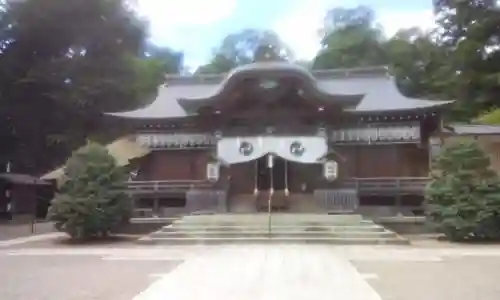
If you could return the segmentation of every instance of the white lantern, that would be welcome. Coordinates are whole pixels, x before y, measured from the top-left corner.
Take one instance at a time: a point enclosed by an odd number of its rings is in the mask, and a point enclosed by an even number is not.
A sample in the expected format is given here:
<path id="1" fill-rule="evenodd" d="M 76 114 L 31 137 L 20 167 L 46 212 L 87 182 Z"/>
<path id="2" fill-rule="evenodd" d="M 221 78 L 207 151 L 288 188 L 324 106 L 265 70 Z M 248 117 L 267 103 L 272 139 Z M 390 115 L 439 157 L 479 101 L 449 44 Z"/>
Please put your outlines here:
<path id="1" fill-rule="evenodd" d="M 335 161 L 326 161 L 323 166 L 323 171 L 325 179 L 329 181 L 333 181 L 337 178 L 338 174 L 338 163 Z"/>
<path id="2" fill-rule="evenodd" d="M 218 181 L 220 173 L 220 167 L 219 163 L 209 163 L 208 162 L 206 171 L 206 176 L 209 181 L 214 182 Z"/>

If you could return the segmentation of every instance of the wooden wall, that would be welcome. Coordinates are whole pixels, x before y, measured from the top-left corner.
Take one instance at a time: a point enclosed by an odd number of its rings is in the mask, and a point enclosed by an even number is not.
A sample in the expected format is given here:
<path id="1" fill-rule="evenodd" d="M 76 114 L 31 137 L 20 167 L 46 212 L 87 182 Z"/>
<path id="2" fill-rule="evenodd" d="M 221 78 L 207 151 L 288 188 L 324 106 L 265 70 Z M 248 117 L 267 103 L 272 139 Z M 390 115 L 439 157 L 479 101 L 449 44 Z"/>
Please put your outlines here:
<path id="1" fill-rule="evenodd" d="M 229 192 L 232 194 L 250 194 L 254 192 L 255 184 L 255 162 L 249 162 L 245 163 L 237 164 L 232 165 L 226 169 L 227 174 L 230 176 L 229 183 L 230 188 Z"/>
<path id="2" fill-rule="evenodd" d="M 427 148 L 414 144 L 393 144 L 391 145 L 372 145 L 344 146 L 335 148 L 335 151 L 339 154 L 336 159 L 339 163 L 339 178 L 345 178 L 355 177 L 362 178 L 391 177 L 424 177 L 428 176 L 429 168 L 429 152 Z"/>
<path id="3" fill-rule="evenodd" d="M 13 185 L 11 190 L 12 212 L 14 214 L 27 214 L 35 216 L 36 212 L 37 194 L 37 187 L 33 185 Z"/>
<path id="4" fill-rule="evenodd" d="M 304 164 L 294 163 L 288 162 L 288 185 L 290 192 L 295 193 L 300 193 L 304 192 L 308 193 L 312 193 L 317 186 L 318 182 L 323 179 L 322 165 L 318 164 Z M 305 188 L 305 190 L 302 189 Z"/>
<path id="5" fill-rule="evenodd" d="M 411 177 L 428 177 L 429 155 L 427 148 L 412 144 L 394 144 L 392 145 L 366 145 L 337 147 L 335 151 L 339 154 L 335 159 L 339 162 L 339 178 Z M 210 159 L 210 150 L 174 150 L 172 151 L 154 151 L 139 162 L 140 170 L 137 180 L 202 180 L 206 178 L 206 166 Z M 230 186 L 230 193 L 237 194 L 253 193 L 255 185 L 255 162 L 249 162 L 220 168 L 221 183 Z M 322 177 L 322 166 L 317 164 L 308 165 L 288 162 L 288 185 L 291 192 L 302 192 L 302 184 L 306 183 L 306 192 L 311 192 Z"/>
<path id="6" fill-rule="evenodd" d="M 138 164 L 140 167 L 139 174 L 136 180 L 201 180 L 206 178 L 206 166 L 210 159 L 210 154 L 208 150 L 204 149 L 205 150 L 180 150 L 154 151 L 142 159 Z"/>

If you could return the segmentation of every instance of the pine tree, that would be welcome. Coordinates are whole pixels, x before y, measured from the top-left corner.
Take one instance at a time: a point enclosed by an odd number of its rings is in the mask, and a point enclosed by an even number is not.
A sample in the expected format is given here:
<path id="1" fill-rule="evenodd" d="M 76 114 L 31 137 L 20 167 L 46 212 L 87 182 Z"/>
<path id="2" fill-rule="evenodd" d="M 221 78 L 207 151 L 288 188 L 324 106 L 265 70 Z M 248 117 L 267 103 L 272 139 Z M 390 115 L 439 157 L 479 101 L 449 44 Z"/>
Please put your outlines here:
<path id="1" fill-rule="evenodd" d="M 496 239 L 500 237 L 500 179 L 496 172 L 491 169 L 489 158 L 475 142 L 452 145 L 446 148 L 434 162 L 432 175 L 433 179 L 427 189 L 427 198 L 430 204 L 429 217 L 448 238 L 455 241 L 474 239 Z"/>
<path id="2" fill-rule="evenodd" d="M 126 173 L 123 168 L 118 167 L 115 160 L 102 145 L 94 144 L 88 144 L 87 146 L 75 152 L 66 164 L 64 181 L 49 210 L 49 218 L 54 221 L 57 229 L 67 233 L 73 238 L 80 239 L 85 239 L 99 237 L 106 237 L 114 227 L 129 219 L 132 208 L 132 201 L 125 192 Z"/>

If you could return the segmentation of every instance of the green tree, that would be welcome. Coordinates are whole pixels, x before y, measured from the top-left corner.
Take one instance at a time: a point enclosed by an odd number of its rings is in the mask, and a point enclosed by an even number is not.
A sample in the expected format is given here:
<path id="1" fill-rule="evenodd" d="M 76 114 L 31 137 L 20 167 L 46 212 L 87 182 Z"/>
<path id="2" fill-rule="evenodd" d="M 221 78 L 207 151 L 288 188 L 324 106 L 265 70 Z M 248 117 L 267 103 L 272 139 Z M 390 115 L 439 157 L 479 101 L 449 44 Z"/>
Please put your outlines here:
<path id="1" fill-rule="evenodd" d="M 25 172 L 36 173 L 44 171 L 58 164 L 74 149 L 83 144 L 87 138 L 103 131 L 103 112 L 118 111 L 136 108 L 153 98 L 163 78 L 161 63 L 156 57 L 144 57 L 145 24 L 120 0 L 28 0 L 24 1 L 6 1 L 0 11 L 0 136 L 2 144 L 0 151 L 0 161 L 11 161 L 15 172 Z"/>
<path id="2" fill-rule="evenodd" d="M 184 61 L 184 54 L 181 52 L 177 52 L 167 47 L 159 46 L 149 41 L 145 44 L 144 58 L 154 59 L 157 63 L 161 67 L 164 74 L 178 74 L 182 72 L 184 67 L 183 65 Z"/>
<path id="3" fill-rule="evenodd" d="M 435 99 L 450 99 L 452 96 L 449 91 L 454 77 L 452 68 L 447 63 L 447 51 L 433 40 L 432 36 L 432 32 L 425 32 L 418 28 L 409 28 L 400 30 L 390 39 L 383 44 L 384 50 L 387 55 L 391 69 L 391 73 L 397 78 L 401 91 L 408 96 Z"/>
<path id="4" fill-rule="evenodd" d="M 432 180 L 427 189 L 427 198 L 430 204 L 429 217 L 448 238 L 454 241 L 472 239 L 496 239 L 500 237 L 500 180 L 497 173 L 490 168 L 490 159 L 474 141 L 469 143 L 457 144 L 446 147 L 434 162 L 432 173 Z"/>
<path id="5" fill-rule="evenodd" d="M 132 202 L 128 195 L 124 192 L 127 175 L 123 168 L 117 166 L 115 159 L 108 152 L 105 147 L 95 144 L 90 144 L 85 147 L 76 151 L 68 161 L 65 168 L 64 181 L 49 210 L 49 218 L 54 221 L 57 229 L 66 233 L 75 239 L 85 239 L 99 237 L 106 237 L 116 226 L 124 223 L 131 216 Z"/>
<path id="6" fill-rule="evenodd" d="M 216 54 L 212 60 L 207 64 L 199 67 L 195 72 L 195 74 L 216 74 L 229 72 L 229 71 L 238 66 L 236 62 L 232 60 L 221 54 Z"/>
<path id="7" fill-rule="evenodd" d="M 492 125 L 499 125 L 500 123 L 500 109 L 495 107 L 494 106 L 491 110 L 484 113 L 479 116 L 475 121 L 478 123 Z"/>
<path id="8" fill-rule="evenodd" d="M 349 68 L 367 66 L 384 65 L 388 63 L 387 57 L 383 47 L 384 38 L 382 29 L 375 24 L 375 15 L 372 9 L 364 6 L 359 6 L 355 8 L 335 8 L 327 12 L 324 22 L 322 41 L 321 40 L 322 48 L 314 60 L 313 65 L 313 69 L 322 69 Z"/>
<path id="9" fill-rule="evenodd" d="M 494 0 L 472 0 L 468 1 L 458 0 L 435 0 L 434 5 L 437 17 L 438 31 L 438 42 L 449 50 L 447 62 L 453 69 L 456 75 L 452 90 L 457 101 L 455 108 L 455 114 L 459 119 L 470 120 L 482 112 L 498 105 L 498 98 L 500 94 L 500 30 L 500 12 L 498 2 Z"/>
<path id="10" fill-rule="evenodd" d="M 215 50 L 213 59 L 206 65 L 200 67 L 195 73 L 203 74 L 204 73 L 225 73 L 236 67 L 258 61 L 279 60 L 291 60 L 293 56 L 292 52 L 288 46 L 283 42 L 277 34 L 272 31 L 266 30 L 246 29 L 229 35 L 222 41 L 220 46 Z"/>

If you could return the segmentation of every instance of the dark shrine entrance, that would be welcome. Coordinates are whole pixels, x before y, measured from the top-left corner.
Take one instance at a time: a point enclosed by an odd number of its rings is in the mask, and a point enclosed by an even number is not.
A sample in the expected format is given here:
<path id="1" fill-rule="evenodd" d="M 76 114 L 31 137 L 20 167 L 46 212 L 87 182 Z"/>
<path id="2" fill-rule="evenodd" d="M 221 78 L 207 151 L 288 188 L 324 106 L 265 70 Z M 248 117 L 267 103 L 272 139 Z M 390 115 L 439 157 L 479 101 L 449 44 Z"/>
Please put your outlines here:
<path id="1" fill-rule="evenodd" d="M 286 173 L 287 171 L 286 162 L 283 158 L 276 156 L 273 157 L 272 168 L 269 167 L 269 156 L 265 155 L 257 160 L 257 189 L 260 191 L 267 191 L 271 189 L 271 187 L 276 191 L 282 191 L 286 189 L 287 185 L 286 181 L 288 177 Z"/>

